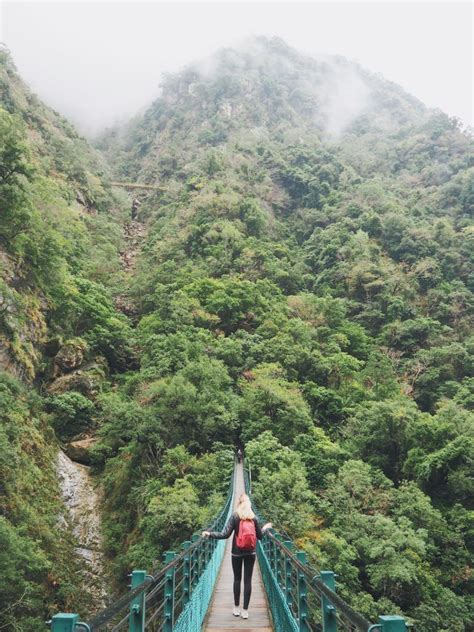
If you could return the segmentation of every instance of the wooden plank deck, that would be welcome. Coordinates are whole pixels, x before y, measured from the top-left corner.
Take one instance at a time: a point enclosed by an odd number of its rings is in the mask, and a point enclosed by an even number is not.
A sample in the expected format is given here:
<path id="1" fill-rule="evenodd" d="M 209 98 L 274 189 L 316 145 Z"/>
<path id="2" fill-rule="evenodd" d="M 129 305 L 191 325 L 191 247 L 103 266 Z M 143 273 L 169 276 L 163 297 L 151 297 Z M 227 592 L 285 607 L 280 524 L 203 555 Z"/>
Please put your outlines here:
<path id="1" fill-rule="evenodd" d="M 249 608 L 249 619 L 244 620 L 240 617 L 234 617 L 232 613 L 233 603 L 233 574 L 231 564 L 231 553 L 232 535 L 227 542 L 222 564 L 206 619 L 203 626 L 203 632 L 231 632 L 237 630 L 241 632 L 273 632 L 272 626 L 260 571 L 257 561 L 255 566 L 252 581 L 252 593 Z M 240 463 L 236 468 L 235 495 L 235 502 L 244 490 L 243 467 Z M 243 591 L 243 583 L 242 581 L 241 600 L 242 605 Z"/>

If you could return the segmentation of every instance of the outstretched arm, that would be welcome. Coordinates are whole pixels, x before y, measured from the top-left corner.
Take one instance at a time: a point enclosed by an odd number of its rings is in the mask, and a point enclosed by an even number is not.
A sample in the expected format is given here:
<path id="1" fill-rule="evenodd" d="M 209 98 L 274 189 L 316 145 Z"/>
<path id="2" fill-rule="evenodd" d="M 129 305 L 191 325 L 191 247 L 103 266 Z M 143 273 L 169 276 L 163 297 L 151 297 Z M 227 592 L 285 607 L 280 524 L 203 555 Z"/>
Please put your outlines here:
<path id="1" fill-rule="evenodd" d="M 258 521 L 259 520 L 255 520 L 256 530 L 257 539 L 260 540 L 262 539 L 268 529 L 272 528 L 272 524 L 271 523 L 267 523 L 261 527 Z"/>
<path id="2" fill-rule="evenodd" d="M 215 539 L 227 539 L 231 534 L 234 530 L 235 526 L 235 520 L 233 514 L 222 532 L 207 531 L 203 531 L 202 534 L 203 537 L 209 537 Z"/>

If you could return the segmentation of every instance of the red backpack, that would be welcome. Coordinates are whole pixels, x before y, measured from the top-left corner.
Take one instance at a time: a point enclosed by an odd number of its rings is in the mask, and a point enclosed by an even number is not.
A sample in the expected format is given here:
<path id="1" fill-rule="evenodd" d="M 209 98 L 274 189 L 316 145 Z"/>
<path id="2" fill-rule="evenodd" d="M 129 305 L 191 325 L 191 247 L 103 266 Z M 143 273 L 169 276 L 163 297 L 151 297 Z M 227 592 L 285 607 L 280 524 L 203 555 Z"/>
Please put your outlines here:
<path id="1" fill-rule="evenodd" d="M 236 543 L 237 547 L 241 550 L 248 551 L 255 551 L 257 539 L 255 526 L 253 518 L 252 520 L 240 520 L 239 531 L 236 538 Z"/>

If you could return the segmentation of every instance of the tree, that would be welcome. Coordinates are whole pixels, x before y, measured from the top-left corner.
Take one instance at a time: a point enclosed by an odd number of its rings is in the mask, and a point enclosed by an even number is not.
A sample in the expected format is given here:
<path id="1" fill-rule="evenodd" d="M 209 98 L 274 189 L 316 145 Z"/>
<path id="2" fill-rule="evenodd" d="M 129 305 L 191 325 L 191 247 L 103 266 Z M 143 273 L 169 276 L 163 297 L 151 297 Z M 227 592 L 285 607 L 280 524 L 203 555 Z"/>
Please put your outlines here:
<path id="1" fill-rule="evenodd" d="M 48 404 L 49 410 L 54 413 L 53 425 L 59 436 L 63 439 L 71 438 L 75 435 L 79 434 L 92 426 L 92 417 L 95 411 L 95 407 L 94 403 L 80 393 L 72 391 L 57 395 L 51 398 Z"/>
<path id="2" fill-rule="evenodd" d="M 28 153 L 24 129 L 16 117 L 0 107 L 0 213 L 1 217 L 0 228 L 0 238 L 6 247 L 13 248 L 15 238 L 28 229 L 32 210 L 27 194 L 26 187 L 28 181 L 32 175 L 32 168 L 28 161 Z"/>
<path id="3" fill-rule="evenodd" d="M 42 586 L 46 580 L 50 563 L 38 543 L 21 532 L 8 522 L 5 517 L 0 516 L 0 572 L 3 578 L 0 590 L 0 626 L 6 629 L 16 630 L 19 623 L 26 629 L 40 628 L 43 624 L 42 617 L 43 607 Z"/>
<path id="4" fill-rule="evenodd" d="M 208 450 L 214 441 L 231 442 L 237 425 L 235 395 L 229 390 L 230 380 L 223 364 L 216 360 L 202 360 L 188 364 L 173 376 L 153 382 L 145 387 L 141 397 L 142 403 L 148 405 L 152 414 L 147 421 L 138 428 L 144 442 L 150 441 L 158 446 L 162 443 L 168 447 L 184 443 L 194 451 Z"/>
<path id="5" fill-rule="evenodd" d="M 309 409 L 297 385 L 286 380 L 282 368 L 276 364 L 264 364 L 253 369 L 249 375 L 241 380 L 242 399 L 239 405 L 239 414 L 242 431 L 242 436 L 246 442 L 269 429 L 284 445 L 290 445 L 297 435 L 310 429 L 312 425 Z"/>
<path id="6" fill-rule="evenodd" d="M 128 556 L 130 563 L 151 565 L 155 559 L 159 558 L 164 551 L 173 549 L 182 541 L 190 538 L 193 532 L 204 525 L 205 512 L 199 502 L 198 497 L 190 482 L 186 480 L 177 480 L 174 485 L 162 487 L 159 492 L 148 500 L 146 508 L 146 514 L 140 525 L 140 541 L 130 549 Z"/>
<path id="7" fill-rule="evenodd" d="M 357 455 L 375 466 L 380 467 L 387 476 L 397 484 L 401 481 L 403 466 L 412 445 L 412 438 L 420 424 L 423 417 L 413 402 L 407 399 L 400 398 L 378 402 L 370 402 L 360 407 L 358 411 L 348 422 L 344 431 L 347 441 L 347 448 L 354 451 Z"/>
<path id="8" fill-rule="evenodd" d="M 113 371 L 120 371 L 131 365 L 133 368 L 134 360 L 131 345 L 132 333 L 128 319 L 122 314 L 116 311 L 109 292 L 101 285 L 81 277 L 75 277 L 72 284 L 67 290 L 54 314 L 55 320 L 66 319 L 68 329 L 73 335 L 82 337 L 89 345 L 91 349 L 104 355 Z"/>
<path id="9" fill-rule="evenodd" d="M 196 282 L 184 289 L 187 294 L 198 299 L 202 308 L 219 319 L 218 324 L 227 334 L 240 327 L 252 329 L 261 321 L 263 315 L 277 303 L 281 295 L 280 290 L 272 283 L 266 280 L 260 280 L 254 283 L 236 278 L 230 278 L 221 280 L 205 279 Z"/>
<path id="10" fill-rule="evenodd" d="M 471 495 L 473 491 L 472 465 L 474 457 L 473 418 L 472 414 L 450 402 L 446 402 L 433 417 L 425 419 L 425 423 L 419 426 L 418 431 L 412 429 L 411 442 L 413 446 L 408 453 L 404 468 L 406 473 L 414 477 L 423 488 L 437 498 L 448 498 L 463 501 Z"/>
<path id="11" fill-rule="evenodd" d="M 341 446 L 331 440 L 321 428 L 313 427 L 307 433 L 296 436 L 293 446 L 294 450 L 299 454 L 306 468 L 308 481 L 312 489 L 317 489 L 325 486 L 328 474 L 336 472 L 347 455 Z"/>
<path id="12" fill-rule="evenodd" d="M 266 431 L 246 444 L 246 457 L 251 464 L 253 480 L 252 485 L 252 493 L 264 518 L 273 521 L 279 530 L 287 531 L 294 537 L 302 535 L 311 526 L 311 505 L 312 495 L 308 487 L 305 468 L 298 453 L 283 445 L 270 432 Z"/>

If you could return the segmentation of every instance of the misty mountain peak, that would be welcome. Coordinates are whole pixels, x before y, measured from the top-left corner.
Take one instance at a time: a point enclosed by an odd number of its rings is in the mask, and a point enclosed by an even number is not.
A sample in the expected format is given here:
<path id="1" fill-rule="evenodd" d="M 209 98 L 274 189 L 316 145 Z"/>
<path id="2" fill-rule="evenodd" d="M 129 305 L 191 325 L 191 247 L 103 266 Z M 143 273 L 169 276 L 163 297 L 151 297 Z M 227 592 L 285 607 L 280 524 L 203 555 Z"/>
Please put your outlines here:
<path id="1" fill-rule="evenodd" d="M 400 87 L 364 69 L 358 64 L 339 56 L 310 57 L 297 51 L 278 38 L 255 37 L 236 47 L 221 49 L 211 56 L 164 78 L 161 94 L 142 115 L 136 117 L 129 125 L 116 128 L 102 136 L 99 145 L 113 157 L 124 152 L 136 155 L 134 160 L 128 160 L 124 175 L 144 178 L 148 182 L 155 182 L 161 162 L 172 165 L 176 176 L 190 163 L 190 157 L 212 148 L 228 148 L 240 142 L 254 144 L 264 139 L 286 143 L 316 146 L 320 143 L 339 146 L 351 164 L 362 165 L 381 153 L 380 137 L 393 138 L 395 143 L 426 128 L 451 130 L 457 126 L 446 115 L 430 110 Z M 379 155 L 383 163 L 387 156 Z"/>
<path id="2" fill-rule="evenodd" d="M 211 56 L 188 66 L 180 72 L 166 77 L 161 98 L 154 104 L 155 109 L 162 102 L 183 107 L 191 107 L 206 117 L 219 113 L 225 118 L 238 117 L 242 124 L 268 127 L 282 121 L 306 123 L 321 133 L 337 137 L 363 118 L 370 121 L 372 127 L 396 127 L 402 122 L 412 122 L 427 113 L 424 106 L 397 86 L 363 69 L 356 63 L 339 56 L 324 56 L 313 58 L 302 54 L 289 46 L 280 38 L 255 37 L 245 41 L 238 47 L 221 49 Z"/>

